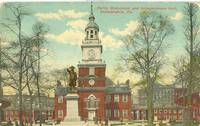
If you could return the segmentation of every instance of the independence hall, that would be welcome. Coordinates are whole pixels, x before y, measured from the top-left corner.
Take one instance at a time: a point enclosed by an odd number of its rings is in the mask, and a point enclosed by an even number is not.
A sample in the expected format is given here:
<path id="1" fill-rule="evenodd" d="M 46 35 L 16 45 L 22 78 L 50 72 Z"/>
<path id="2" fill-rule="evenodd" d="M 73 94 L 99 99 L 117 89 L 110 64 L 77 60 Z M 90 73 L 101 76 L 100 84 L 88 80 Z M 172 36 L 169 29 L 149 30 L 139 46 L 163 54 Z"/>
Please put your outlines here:
<path id="1" fill-rule="evenodd" d="M 125 83 L 119 84 L 114 84 L 110 79 L 106 77 L 106 63 L 102 60 L 101 56 L 103 52 L 103 47 L 101 41 L 99 37 L 99 31 L 100 29 L 98 25 L 95 21 L 95 17 L 91 6 L 91 11 L 89 18 L 89 22 L 85 28 L 85 37 L 83 41 L 81 46 L 82 54 L 82 58 L 78 65 L 78 93 L 79 97 L 78 104 L 78 110 L 81 120 L 93 120 L 95 119 L 104 121 L 103 120 L 106 118 L 110 120 L 127 120 L 131 119 L 131 106 L 132 102 L 131 95 L 131 89 L 129 85 L 129 79 Z M 63 120 L 66 116 L 66 97 L 64 97 L 68 94 L 69 88 L 64 87 L 59 83 L 56 88 L 55 95 L 55 120 Z"/>

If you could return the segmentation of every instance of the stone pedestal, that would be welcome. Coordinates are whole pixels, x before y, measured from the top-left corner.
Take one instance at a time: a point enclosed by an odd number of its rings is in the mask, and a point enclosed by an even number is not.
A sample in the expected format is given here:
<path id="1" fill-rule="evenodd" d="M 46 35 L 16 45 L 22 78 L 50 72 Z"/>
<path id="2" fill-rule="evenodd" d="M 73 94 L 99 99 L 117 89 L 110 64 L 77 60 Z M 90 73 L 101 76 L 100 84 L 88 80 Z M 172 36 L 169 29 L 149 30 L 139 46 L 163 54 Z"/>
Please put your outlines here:
<path id="1" fill-rule="evenodd" d="M 78 101 L 79 97 L 77 93 L 69 93 L 66 97 L 66 112 L 67 110 L 66 116 L 64 120 L 65 121 L 79 121 L 81 120 L 79 116 L 78 109 Z"/>
<path id="2" fill-rule="evenodd" d="M 78 101 L 79 97 L 77 93 L 78 92 L 75 92 L 67 94 L 66 99 L 66 117 L 65 117 L 63 122 L 61 122 L 61 126 L 81 126 L 85 123 L 82 121 L 81 121 L 78 111 Z"/>

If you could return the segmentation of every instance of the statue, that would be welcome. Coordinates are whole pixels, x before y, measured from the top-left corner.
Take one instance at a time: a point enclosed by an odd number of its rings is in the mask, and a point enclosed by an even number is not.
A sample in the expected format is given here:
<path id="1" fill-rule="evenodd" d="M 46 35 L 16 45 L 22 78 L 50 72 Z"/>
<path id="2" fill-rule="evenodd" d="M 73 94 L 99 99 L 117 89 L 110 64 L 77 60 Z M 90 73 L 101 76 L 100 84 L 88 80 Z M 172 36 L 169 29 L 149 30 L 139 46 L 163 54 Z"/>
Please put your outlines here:
<path id="1" fill-rule="evenodd" d="M 68 68 L 67 67 L 67 71 L 69 75 L 69 85 L 70 89 L 72 89 L 76 87 L 77 74 L 76 73 L 74 70 L 74 68 L 76 67 L 72 66 Z"/>

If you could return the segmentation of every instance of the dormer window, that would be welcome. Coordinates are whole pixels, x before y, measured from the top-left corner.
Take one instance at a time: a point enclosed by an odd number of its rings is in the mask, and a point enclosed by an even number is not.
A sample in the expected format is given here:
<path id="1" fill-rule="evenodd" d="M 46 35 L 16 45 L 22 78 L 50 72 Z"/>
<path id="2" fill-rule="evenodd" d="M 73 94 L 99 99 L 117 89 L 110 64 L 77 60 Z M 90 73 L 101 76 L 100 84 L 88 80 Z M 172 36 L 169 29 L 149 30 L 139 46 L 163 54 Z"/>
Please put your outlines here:
<path id="1" fill-rule="evenodd" d="M 91 30 L 90 33 L 93 33 L 93 30 Z"/>

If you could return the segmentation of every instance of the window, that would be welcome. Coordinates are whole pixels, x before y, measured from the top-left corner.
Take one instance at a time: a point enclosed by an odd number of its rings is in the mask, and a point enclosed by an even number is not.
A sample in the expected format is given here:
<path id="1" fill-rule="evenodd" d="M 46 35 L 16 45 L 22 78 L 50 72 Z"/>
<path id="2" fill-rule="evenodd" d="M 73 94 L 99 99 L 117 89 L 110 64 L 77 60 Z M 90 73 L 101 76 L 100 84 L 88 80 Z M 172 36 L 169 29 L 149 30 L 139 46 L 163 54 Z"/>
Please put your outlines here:
<path id="1" fill-rule="evenodd" d="M 94 67 L 89 67 L 89 75 L 94 75 L 95 69 Z"/>
<path id="2" fill-rule="evenodd" d="M 167 110 L 165 108 L 164 113 L 167 113 Z"/>
<path id="3" fill-rule="evenodd" d="M 122 112 L 123 117 L 128 117 L 128 110 L 127 109 L 123 109 Z"/>
<path id="4" fill-rule="evenodd" d="M 122 97 L 122 101 L 124 102 L 128 102 L 128 95 L 124 94 Z"/>
<path id="5" fill-rule="evenodd" d="M 109 103 L 111 100 L 111 95 L 107 95 L 106 98 L 106 103 Z"/>
<path id="6" fill-rule="evenodd" d="M 111 117 L 111 109 L 106 109 L 106 117 Z"/>
<path id="7" fill-rule="evenodd" d="M 99 106 L 99 101 L 96 101 L 95 106 L 97 109 Z"/>
<path id="8" fill-rule="evenodd" d="M 114 102 L 119 102 L 119 95 L 114 95 Z"/>
<path id="9" fill-rule="evenodd" d="M 97 31 L 95 31 L 95 35 L 97 35 Z"/>
<path id="10" fill-rule="evenodd" d="M 63 96 L 58 96 L 58 103 L 63 103 Z"/>
<path id="11" fill-rule="evenodd" d="M 90 35 L 90 38 L 93 38 L 93 35 Z"/>
<path id="12" fill-rule="evenodd" d="M 63 116 L 63 110 L 58 110 L 58 118 L 62 118 Z"/>
<path id="13" fill-rule="evenodd" d="M 119 110 L 118 109 L 114 109 L 114 117 L 119 117 Z"/>
<path id="14" fill-rule="evenodd" d="M 87 39 L 88 37 L 89 32 L 87 30 Z"/>
<path id="15" fill-rule="evenodd" d="M 154 113 L 157 113 L 157 110 L 155 108 Z"/>
<path id="16" fill-rule="evenodd" d="M 90 97 L 88 105 L 88 108 L 94 108 L 95 106 L 95 98 L 94 97 Z"/>
<path id="17" fill-rule="evenodd" d="M 93 33 L 93 30 L 91 30 L 90 33 Z"/>

